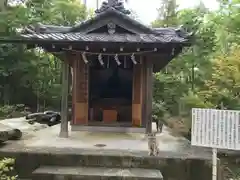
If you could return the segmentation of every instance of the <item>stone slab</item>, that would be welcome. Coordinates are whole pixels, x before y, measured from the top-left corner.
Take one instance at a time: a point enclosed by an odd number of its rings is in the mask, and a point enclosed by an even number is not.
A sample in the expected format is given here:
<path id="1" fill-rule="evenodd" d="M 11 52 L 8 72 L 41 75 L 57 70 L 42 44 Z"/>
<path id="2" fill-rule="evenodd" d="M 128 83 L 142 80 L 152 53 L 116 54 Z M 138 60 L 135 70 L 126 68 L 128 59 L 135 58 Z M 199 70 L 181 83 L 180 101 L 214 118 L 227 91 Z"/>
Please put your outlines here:
<path id="1" fill-rule="evenodd" d="M 139 133 L 121 133 L 99 132 L 71 132 L 70 128 L 69 138 L 59 138 L 60 125 L 50 127 L 31 133 L 31 136 L 25 134 L 23 129 L 23 135 L 22 140 L 12 142 L 10 141 L 1 147 L 0 152 L 12 152 L 43 153 L 70 154 L 89 154 L 116 155 L 123 154 L 133 156 L 148 156 L 148 143 L 145 134 Z M 159 146 L 160 152 L 159 156 L 166 158 L 191 159 L 196 159 L 211 160 L 212 157 L 211 150 L 204 148 L 196 147 L 192 147 L 189 141 L 181 137 L 173 137 L 167 127 L 163 127 L 163 132 L 157 135 L 157 139 Z M 99 147 L 98 144 L 105 145 Z"/>
<path id="2" fill-rule="evenodd" d="M 162 180 L 162 175 L 160 171 L 159 170 L 151 169 L 128 168 L 127 169 L 119 168 L 108 168 L 100 167 L 96 168 L 92 167 L 74 167 L 52 166 L 44 166 L 37 169 L 33 172 L 34 176 L 35 177 L 39 178 L 42 174 L 46 178 L 55 176 L 56 179 L 60 178 L 65 179 L 63 178 L 80 179 L 90 180 L 100 179 L 105 180 L 109 179 L 113 179 L 136 180 Z"/>
<path id="3" fill-rule="evenodd" d="M 59 138 L 60 125 L 56 125 L 45 129 L 40 130 L 34 133 L 34 137 L 18 142 L 27 149 L 51 148 L 55 148 L 60 149 L 64 148 L 69 149 L 86 149 L 98 151 L 100 150 L 119 151 L 126 152 L 124 151 L 137 152 L 143 152 L 148 153 L 148 143 L 144 133 L 124 133 L 102 132 L 72 132 L 70 128 L 69 138 Z M 175 154 L 184 154 L 190 157 L 196 156 L 196 158 L 202 158 L 207 159 L 211 158 L 211 151 L 207 150 L 203 148 L 198 148 L 192 147 L 189 141 L 181 137 L 176 137 L 172 136 L 167 127 L 163 127 L 163 132 L 157 135 L 157 139 L 159 146 L 160 151 L 164 153 Z M 101 147 L 95 146 L 99 144 L 105 145 Z"/>

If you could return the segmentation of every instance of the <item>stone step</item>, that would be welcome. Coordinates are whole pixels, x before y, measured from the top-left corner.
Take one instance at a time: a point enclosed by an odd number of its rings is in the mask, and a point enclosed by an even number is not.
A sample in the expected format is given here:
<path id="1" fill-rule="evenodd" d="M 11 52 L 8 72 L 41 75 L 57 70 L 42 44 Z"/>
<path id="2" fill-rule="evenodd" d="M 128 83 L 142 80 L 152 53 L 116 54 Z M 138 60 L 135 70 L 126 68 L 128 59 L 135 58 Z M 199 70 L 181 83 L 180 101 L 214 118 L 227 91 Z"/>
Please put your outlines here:
<path id="1" fill-rule="evenodd" d="M 114 155 L 102 153 L 98 154 L 97 153 L 95 154 L 84 154 L 78 155 L 58 154 L 52 155 L 50 154 L 46 156 L 42 156 L 41 161 L 41 165 L 52 166 L 87 166 L 106 167 L 127 168 L 146 168 L 155 169 L 157 166 L 157 169 L 161 169 L 166 163 L 166 159 L 165 159 L 161 157 L 147 157 L 137 156 L 123 155 L 125 154 L 118 155 Z"/>
<path id="2" fill-rule="evenodd" d="M 164 180 L 160 171 L 155 169 L 150 169 L 128 168 L 124 169 L 120 168 L 115 168 L 93 167 L 74 167 L 54 166 L 43 166 L 36 169 L 33 173 L 33 178 L 31 179 L 38 180 L 101 180 L 114 180 Z"/>

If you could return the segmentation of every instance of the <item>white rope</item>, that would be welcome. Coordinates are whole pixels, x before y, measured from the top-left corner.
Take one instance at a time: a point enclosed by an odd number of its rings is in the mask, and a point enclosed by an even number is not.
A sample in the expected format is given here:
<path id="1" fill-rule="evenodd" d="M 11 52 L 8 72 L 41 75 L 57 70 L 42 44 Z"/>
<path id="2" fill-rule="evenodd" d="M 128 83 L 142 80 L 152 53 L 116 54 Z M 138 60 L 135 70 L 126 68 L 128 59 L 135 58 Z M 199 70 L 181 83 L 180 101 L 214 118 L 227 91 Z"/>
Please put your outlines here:
<path id="1" fill-rule="evenodd" d="M 64 50 L 74 52 L 83 53 L 93 55 L 100 55 L 98 54 L 105 55 L 114 56 L 117 54 L 115 53 L 105 53 L 95 52 L 91 52 L 81 51 L 75 50 L 64 48 L 62 49 Z M 122 53 L 118 53 L 118 55 L 130 55 L 135 54 L 135 55 L 139 54 L 143 54 L 147 53 L 156 52 L 156 50 L 153 50 L 149 51 L 142 51 L 136 52 Z"/>

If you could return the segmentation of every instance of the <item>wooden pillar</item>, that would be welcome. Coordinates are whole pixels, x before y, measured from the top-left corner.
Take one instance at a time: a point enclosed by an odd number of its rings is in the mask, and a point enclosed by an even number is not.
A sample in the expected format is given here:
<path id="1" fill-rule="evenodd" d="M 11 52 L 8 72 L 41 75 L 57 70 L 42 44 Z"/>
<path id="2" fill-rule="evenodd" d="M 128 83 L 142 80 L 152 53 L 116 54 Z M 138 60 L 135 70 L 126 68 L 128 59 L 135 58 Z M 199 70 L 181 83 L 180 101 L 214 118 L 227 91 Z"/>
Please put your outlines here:
<path id="1" fill-rule="evenodd" d="M 132 107 L 132 125 L 136 127 L 141 127 L 142 125 L 142 100 L 143 88 L 142 84 L 143 80 L 143 68 L 142 59 L 140 59 L 140 63 L 134 65 L 133 70 L 133 90 Z"/>
<path id="2" fill-rule="evenodd" d="M 62 62 L 62 91 L 61 108 L 61 125 L 60 132 L 59 136 L 63 138 L 67 138 L 68 136 L 68 104 L 69 80 L 69 65 L 67 59 L 64 59 Z"/>
<path id="3" fill-rule="evenodd" d="M 73 125 L 86 125 L 88 122 L 88 80 L 89 76 L 88 74 L 89 72 L 88 65 L 84 63 L 84 62 L 82 59 L 80 54 L 75 56 L 73 66 L 73 100 L 72 104 L 73 108 Z"/>
<path id="4" fill-rule="evenodd" d="M 146 57 L 143 57 L 142 64 L 142 127 L 145 128 L 146 128 L 147 124 L 146 125 L 147 121 L 147 102 L 146 104 L 147 96 L 146 94 L 147 90 L 147 78 L 146 71 L 147 73 L 146 61 Z"/>
<path id="5" fill-rule="evenodd" d="M 153 64 L 150 58 L 148 57 L 147 56 L 146 63 L 146 107 L 147 105 L 146 110 L 146 132 L 147 134 L 152 132 L 152 109 L 153 93 Z"/>

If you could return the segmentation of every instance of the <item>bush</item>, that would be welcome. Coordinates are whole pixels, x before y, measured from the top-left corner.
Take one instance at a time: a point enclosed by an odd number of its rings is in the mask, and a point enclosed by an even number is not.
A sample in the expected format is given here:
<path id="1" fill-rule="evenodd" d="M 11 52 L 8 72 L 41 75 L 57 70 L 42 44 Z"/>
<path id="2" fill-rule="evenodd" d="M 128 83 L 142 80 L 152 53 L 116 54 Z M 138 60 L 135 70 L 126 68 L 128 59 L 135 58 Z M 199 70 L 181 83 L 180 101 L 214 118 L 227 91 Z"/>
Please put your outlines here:
<path id="1" fill-rule="evenodd" d="M 190 140 L 191 138 L 191 109 L 194 108 L 210 108 L 214 106 L 210 103 L 206 101 L 204 101 L 202 97 L 197 94 L 194 93 L 190 91 L 189 92 L 182 97 L 181 97 L 179 101 L 181 109 L 179 109 L 179 116 L 174 116 L 166 118 L 165 117 L 166 125 L 171 128 L 174 135 L 178 135 L 183 136 Z"/>
<path id="2" fill-rule="evenodd" d="M 166 119 L 167 125 L 167 126 L 171 128 L 174 134 L 183 136 L 190 140 L 191 139 L 190 135 L 191 131 L 191 109 L 194 108 L 210 108 L 214 106 L 210 103 L 206 101 L 204 101 L 202 97 L 197 94 L 194 93 L 190 91 L 182 97 L 180 98 L 179 102 L 181 105 L 181 109 L 179 115 L 179 116 L 168 118 Z"/>
<path id="3" fill-rule="evenodd" d="M 204 98 L 203 98 L 197 94 L 194 93 L 190 91 L 189 90 L 188 94 L 184 95 L 181 99 L 180 97 L 180 102 L 183 107 L 182 112 L 181 110 L 181 115 L 184 116 L 190 116 L 191 114 L 191 109 L 194 108 L 212 108 L 213 106 L 210 102 L 204 101 Z"/>
<path id="4" fill-rule="evenodd" d="M 9 105 L 3 105 L 5 106 L 1 106 L 0 109 L 0 117 L 5 117 L 9 114 L 13 112 L 15 110 L 15 106 Z"/>
<path id="5" fill-rule="evenodd" d="M 5 158 L 1 160 L 0 163 L 0 179 L 3 180 L 16 180 L 17 178 L 17 176 L 14 176 L 13 173 L 13 168 L 15 161 L 14 159 L 9 158 Z"/>
<path id="6" fill-rule="evenodd" d="M 28 112 L 24 109 L 26 109 L 25 105 L 21 104 L 16 104 L 18 105 L 8 105 L 0 106 L 0 118 L 13 118 L 20 117 L 24 116 L 30 112 Z"/>
<path id="7" fill-rule="evenodd" d="M 164 102 L 160 101 L 156 102 L 155 100 L 152 105 L 153 109 L 153 118 L 154 120 L 158 120 L 163 119 L 164 115 L 165 117 L 166 111 Z"/>
<path id="8" fill-rule="evenodd" d="M 221 167 L 220 167 L 223 174 L 222 174 L 224 179 L 235 180 L 239 180 L 240 178 L 240 174 L 239 161 L 238 163 L 236 159 L 235 162 L 232 158 L 234 157 L 227 158 L 229 157 L 224 157 L 226 158 L 221 158 Z"/>

